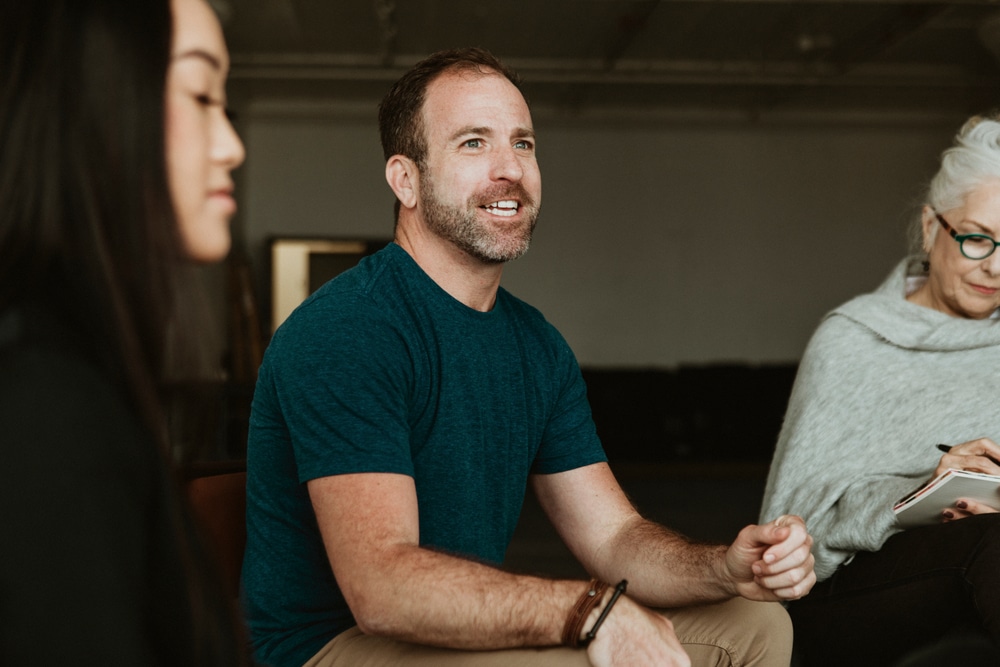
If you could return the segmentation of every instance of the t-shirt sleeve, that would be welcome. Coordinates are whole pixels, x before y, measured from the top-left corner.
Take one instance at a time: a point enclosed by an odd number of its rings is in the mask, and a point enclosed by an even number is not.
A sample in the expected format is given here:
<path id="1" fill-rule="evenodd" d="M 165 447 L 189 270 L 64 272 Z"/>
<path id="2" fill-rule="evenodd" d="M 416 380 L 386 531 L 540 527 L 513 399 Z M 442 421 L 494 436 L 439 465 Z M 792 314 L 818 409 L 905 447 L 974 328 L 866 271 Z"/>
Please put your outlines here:
<path id="1" fill-rule="evenodd" d="M 264 366 L 276 404 L 271 421 L 283 420 L 294 452 L 300 483 L 328 475 L 368 472 L 385 472 L 412 475 L 406 393 L 413 383 L 412 366 L 405 339 L 363 293 L 321 300 L 295 312 L 295 319 L 279 330 L 269 347 Z"/>
<path id="2" fill-rule="evenodd" d="M 550 327 L 554 353 L 551 359 L 555 390 L 553 409 L 544 430 L 543 440 L 531 472 L 541 474 L 554 474 L 608 460 L 597 434 L 586 392 L 586 386 L 576 359 L 568 344 L 556 330 Z"/>

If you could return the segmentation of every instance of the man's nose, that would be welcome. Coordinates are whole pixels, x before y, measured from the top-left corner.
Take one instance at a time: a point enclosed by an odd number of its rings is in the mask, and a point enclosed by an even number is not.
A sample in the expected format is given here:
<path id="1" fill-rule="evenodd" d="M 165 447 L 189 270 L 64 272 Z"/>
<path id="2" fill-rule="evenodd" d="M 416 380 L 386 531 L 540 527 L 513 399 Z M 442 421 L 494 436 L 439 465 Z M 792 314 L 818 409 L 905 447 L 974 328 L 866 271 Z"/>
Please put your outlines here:
<path id="1" fill-rule="evenodd" d="M 494 155 L 492 180 L 507 180 L 516 182 L 521 180 L 523 176 L 524 170 L 519 157 L 516 153 L 513 147 L 508 146 L 498 149 Z"/>

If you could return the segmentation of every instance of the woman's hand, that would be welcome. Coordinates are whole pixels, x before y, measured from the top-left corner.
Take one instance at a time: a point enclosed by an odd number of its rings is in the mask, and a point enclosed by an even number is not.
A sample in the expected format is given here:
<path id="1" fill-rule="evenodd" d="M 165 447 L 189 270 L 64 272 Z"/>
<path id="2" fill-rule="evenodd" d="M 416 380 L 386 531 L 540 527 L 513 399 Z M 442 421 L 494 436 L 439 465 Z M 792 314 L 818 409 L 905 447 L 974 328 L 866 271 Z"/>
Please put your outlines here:
<path id="1" fill-rule="evenodd" d="M 959 499 L 952 508 L 948 508 L 942 511 L 941 519 L 944 523 L 980 514 L 985 514 L 998 513 L 998 509 L 989 506 L 980 502 L 969 499 Z"/>
<path id="2" fill-rule="evenodd" d="M 938 465 L 932 474 L 934 478 L 951 468 L 996 475 L 1000 475 L 1000 446 L 987 437 L 974 440 L 950 447 L 950 451 L 942 455 Z"/>
<path id="3" fill-rule="evenodd" d="M 953 447 L 942 456 L 937 467 L 933 473 L 935 477 L 949 468 L 1000 475 L 1000 447 L 989 438 L 980 438 Z M 948 522 L 980 514 L 997 513 L 1000 509 L 969 499 L 959 499 L 954 506 L 943 510 L 941 516 L 942 522 Z"/>

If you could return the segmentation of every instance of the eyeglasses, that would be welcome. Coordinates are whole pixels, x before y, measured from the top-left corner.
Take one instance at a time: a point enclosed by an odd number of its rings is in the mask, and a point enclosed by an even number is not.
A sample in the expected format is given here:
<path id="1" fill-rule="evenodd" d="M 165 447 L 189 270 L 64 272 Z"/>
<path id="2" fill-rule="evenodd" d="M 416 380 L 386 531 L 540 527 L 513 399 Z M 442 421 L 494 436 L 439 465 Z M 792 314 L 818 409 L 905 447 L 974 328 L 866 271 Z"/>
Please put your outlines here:
<path id="1" fill-rule="evenodd" d="M 987 235 L 974 233 L 972 234 L 957 234 L 956 230 L 949 225 L 942 215 L 932 208 L 931 209 L 940 223 L 959 244 L 962 255 L 967 258 L 973 260 L 982 260 L 993 254 L 997 246 L 1000 246 L 1000 242 L 996 241 L 991 237 Z"/>

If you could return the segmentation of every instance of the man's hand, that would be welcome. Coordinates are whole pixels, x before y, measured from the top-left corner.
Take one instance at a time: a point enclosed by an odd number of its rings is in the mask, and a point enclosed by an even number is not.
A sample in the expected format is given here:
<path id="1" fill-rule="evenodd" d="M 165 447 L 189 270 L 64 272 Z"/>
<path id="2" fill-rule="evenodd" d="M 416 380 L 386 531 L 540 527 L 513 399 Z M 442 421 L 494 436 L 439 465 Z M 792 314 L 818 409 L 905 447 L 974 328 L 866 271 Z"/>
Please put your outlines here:
<path id="1" fill-rule="evenodd" d="M 691 663 L 673 629 L 672 623 L 666 618 L 623 596 L 618 601 L 587 650 L 589 661 L 596 667 L 689 667 Z"/>
<path id="2" fill-rule="evenodd" d="M 805 596 L 815 583 L 814 560 L 811 550 L 813 541 L 800 517 L 791 515 L 784 515 L 767 524 L 748 526 L 741 531 L 725 554 L 725 566 L 728 575 L 735 585 L 736 593 L 748 599 L 762 601 L 791 600 Z"/>

